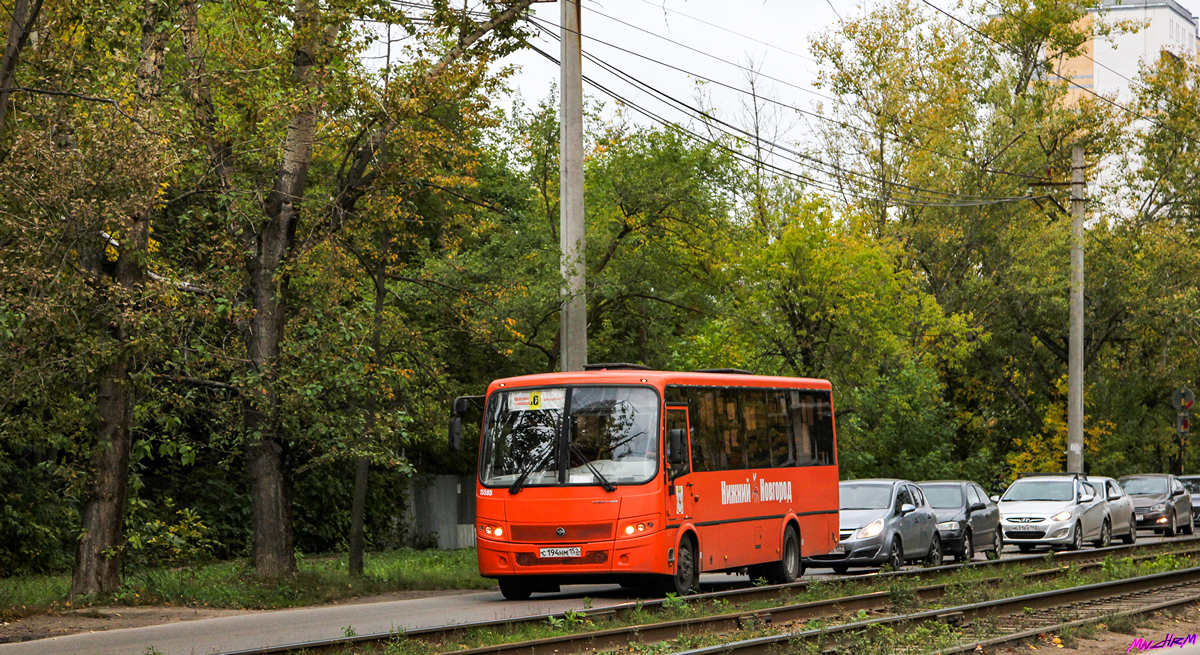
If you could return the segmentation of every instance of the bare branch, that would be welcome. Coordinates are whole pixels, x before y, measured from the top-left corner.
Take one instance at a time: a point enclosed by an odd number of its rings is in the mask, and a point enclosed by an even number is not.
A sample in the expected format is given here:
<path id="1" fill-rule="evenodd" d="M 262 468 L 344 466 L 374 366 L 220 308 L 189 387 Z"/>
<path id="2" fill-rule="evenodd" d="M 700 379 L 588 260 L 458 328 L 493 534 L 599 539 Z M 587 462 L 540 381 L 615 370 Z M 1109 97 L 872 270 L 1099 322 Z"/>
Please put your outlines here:
<path id="1" fill-rule="evenodd" d="M 12 92 L 22 92 L 42 95 L 70 97 L 87 101 L 111 105 L 119 114 L 139 126 L 148 133 L 157 136 L 167 136 L 164 134 L 147 128 L 144 122 L 133 116 L 122 109 L 118 102 L 112 99 L 96 97 L 73 92 L 39 89 L 17 86 L 0 88 L 0 98 Z"/>

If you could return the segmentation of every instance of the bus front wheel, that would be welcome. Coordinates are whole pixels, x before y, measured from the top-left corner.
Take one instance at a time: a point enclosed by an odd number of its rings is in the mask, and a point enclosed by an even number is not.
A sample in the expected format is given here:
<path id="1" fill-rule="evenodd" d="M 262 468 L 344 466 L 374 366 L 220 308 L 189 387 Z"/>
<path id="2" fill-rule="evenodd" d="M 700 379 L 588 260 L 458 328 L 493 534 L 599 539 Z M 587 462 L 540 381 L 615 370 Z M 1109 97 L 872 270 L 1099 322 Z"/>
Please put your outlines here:
<path id="1" fill-rule="evenodd" d="M 766 569 L 768 581 L 774 584 L 790 584 L 803 575 L 803 566 L 801 555 L 799 538 L 794 526 L 789 525 L 785 531 L 781 554 L 781 560 L 767 565 Z"/>
<path id="2" fill-rule="evenodd" d="M 501 592 L 505 599 L 510 600 L 526 600 L 530 598 L 532 591 L 532 585 L 527 581 L 521 578 L 513 577 L 499 578 L 499 584 Z"/>
<path id="3" fill-rule="evenodd" d="M 699 576 L 695 545 L 690 536 L 685 536 L 680 542 L 676 559 L 675 574 L 667 577 L 664 581 L 664 592 L 673 593 L 678 596 L 683 596 L 691 593 L 691 589 L 698 584 Z"/>

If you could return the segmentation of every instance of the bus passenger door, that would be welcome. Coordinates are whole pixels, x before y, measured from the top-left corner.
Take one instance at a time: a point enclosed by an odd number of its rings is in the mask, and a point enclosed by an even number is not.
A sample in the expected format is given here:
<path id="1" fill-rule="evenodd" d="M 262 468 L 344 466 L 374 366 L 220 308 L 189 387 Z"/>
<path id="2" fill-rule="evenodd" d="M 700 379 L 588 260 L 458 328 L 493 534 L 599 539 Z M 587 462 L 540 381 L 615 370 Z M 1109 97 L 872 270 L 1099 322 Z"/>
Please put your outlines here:
<path id="1" fill-rule="evenodd" d="M 690 439 L 690 428 L 687 406 L 666 407 L 666 463 L 668 492 L 666 498 L 666 509 L 668 524 L 677 524 L 692 517 L 693 487 L 691 480 Z M 672 452 L 675 447 L 680 448 L 678 453 Z"/>

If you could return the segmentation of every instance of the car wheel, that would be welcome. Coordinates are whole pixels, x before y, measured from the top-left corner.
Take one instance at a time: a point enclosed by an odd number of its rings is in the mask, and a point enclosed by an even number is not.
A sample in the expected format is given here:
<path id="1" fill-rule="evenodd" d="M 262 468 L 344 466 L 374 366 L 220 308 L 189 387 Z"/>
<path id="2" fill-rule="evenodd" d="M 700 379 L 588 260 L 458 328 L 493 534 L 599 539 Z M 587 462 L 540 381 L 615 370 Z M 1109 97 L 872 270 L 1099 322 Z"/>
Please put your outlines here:
<path id="1" fill-rule="evenodd" d="M 1107 548 L 1111 543 L 1111 527 L 1110 522 L 1106 519 L 1102 524 L 1100 536 L 1092 545 L 1096 548 Z"/>
<path id="2" fill-rule="evenodd" d="M 925 559 L 925 566 L 932 567 L 942 566 L 943 562 L 943 555 L 940 538 L 939 534 L 934 534 L 929 550 Z"/>
<path id="3" fill-rule="evenodd" d="M 794 527 L 789 525 L 785 531 L 782 549 L 782 559 L 777 562 L 766 564 L 765 571 L 767 580 L 773 584 L 788 584 L 793 582 L 803 574 L 803 566 L 800 552 L 799 539 Z"/>
<path id="4" fill-rule="evenodd" d="M 973 534 L 968 530 L 964 535 L 964 543 L 962 551 L 960 554 L 956 555 L 956 561 L 962 563 L 971 561 L 974 557 Z"/>
<path id="5" fill-rule="evenodd" d="M 989 550 L 986 554 L 987 559 L 992 560 L 1000 559 L 1003 546 L 1003 539 L 1000 528 L 998 526 L 994 532 L 994 536 L 992 550 Z"/>
<path id="6" fill-rule="evenodd" d="M 690 536 L 683 538 L 680 542 L 676 561 L 675 574 L 667 577 L 664 586 L 665 593 L 673 593 L 678 596 L 684 596 L 690 593 L 693 586 L 698 583 L 698 576 L 695 553 L 695 547 Z"/>
<path id="7" fill-rule="evenodd" d="M 1187 535 L 1192 535 L 1195 533 L 1194 522 L 1194 515 L 1190 514 L 1187 521 L 1184 526 L 1183 533 Z"/>
<path id="8" fill-rule="evenodd" d="M 1083 533 L 1081 524 L 1077 522 L 1074 527 L 1074 533 L 1072 541 L 1067 549 L 1072 551 L 1081 549 L 1083 545 Z"/>
<path id="9" fill-rule="evenodd" d="M 902 569 L 905 561 L 903 554 L 903 550 L 901 541 L 899 537 L 895 537 L 892 542 L 889 552 L 888 558 L 885 563 L 893 570 L 898 571 Z"/>
<path id="10" fill-rule="evenodd" d="M 1128 534 L 1122 538 L 1123 543 L 1128 544 L 1134 544 L 1137 539 L 1137 532 L 1136 517 L 1131 515 L 1129 524 L 1130 528 Z"/>
<path id="11" fill-rule="evenodd" d="M 831 567 L 834 572 L 838 574 L 844 574 L 848 572 L 849 566 L 845 564 L 835 564 L 831 566 Z"/>
<path id="12" fill-rule="evenodd" d="M 1166 537 L 1174 537 L 1178 533 L 1176 514 L 1172 511 L 1171 518 L 1169 523 L 1169 527 L 1163 532 Z"/>
<path id="13" fill-rule="evenodd" d="M 526 600 L 530 598 L 532 591 L 532 587 L 527 580 L 517 577 L 499 578 L 499 586 L 504 598 L 508 600 Z"/>

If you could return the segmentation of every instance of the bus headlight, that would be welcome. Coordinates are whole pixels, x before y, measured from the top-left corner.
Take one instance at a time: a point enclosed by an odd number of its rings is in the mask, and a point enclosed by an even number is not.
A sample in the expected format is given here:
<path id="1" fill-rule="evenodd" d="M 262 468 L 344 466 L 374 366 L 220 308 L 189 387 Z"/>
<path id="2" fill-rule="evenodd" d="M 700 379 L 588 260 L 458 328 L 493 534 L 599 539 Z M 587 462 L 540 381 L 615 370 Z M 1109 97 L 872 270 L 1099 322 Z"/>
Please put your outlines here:
<path id="1" fill-rule="evenodd" d="M 502 538 L 505 533 L 504 527 L 499 526 L 487 525 L 481 524 L 479 527 L 480 531 L 486 536 L 496 538 Z"/>
<path id="2" fill-rule="evenodd" d="M 618 537 L 625 538 L 639 536 L 655 531 L 656 521 L 648 517 L 643 518 L 633 520 L 623 525 L 618 532 Z"/>

